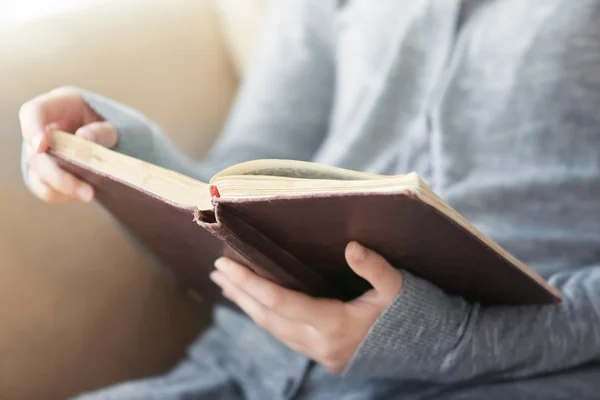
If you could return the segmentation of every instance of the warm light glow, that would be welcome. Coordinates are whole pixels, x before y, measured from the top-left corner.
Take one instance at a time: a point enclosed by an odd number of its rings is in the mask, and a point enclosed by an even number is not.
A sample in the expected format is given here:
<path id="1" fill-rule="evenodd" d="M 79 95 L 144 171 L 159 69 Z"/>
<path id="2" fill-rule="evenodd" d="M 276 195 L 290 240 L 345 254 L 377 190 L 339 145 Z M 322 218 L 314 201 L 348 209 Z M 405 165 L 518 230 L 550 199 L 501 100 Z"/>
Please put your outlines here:
<path id="1" fill-rule="evenodd" d="M 0 25 L 10 24 L 34 20 L 52 14 L 68 11 L 89 5 L 91 0 L 0 0 Z"/>

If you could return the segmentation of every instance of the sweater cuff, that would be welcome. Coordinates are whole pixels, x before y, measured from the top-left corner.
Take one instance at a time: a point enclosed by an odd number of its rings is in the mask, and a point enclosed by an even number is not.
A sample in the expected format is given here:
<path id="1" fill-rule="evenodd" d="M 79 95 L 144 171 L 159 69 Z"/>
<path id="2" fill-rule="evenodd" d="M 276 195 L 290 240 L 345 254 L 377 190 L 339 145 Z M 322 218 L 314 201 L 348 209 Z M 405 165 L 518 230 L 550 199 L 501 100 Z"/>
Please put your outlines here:
<path id="1" fill-rule="evenodd" d="M 77 87 L 71 87 L 71 89 L 77 92 L 83 99 L 85 103 L 106 121 L 112 123 L 115 127 L 119 135 L 117 145 L 113 148 L 117 152 L 131 156 L 145 161 L 152 162 L 155 156 L 153 123 L 146 118 L 143 114 L 130 107 L 108 98 L 102 96 L 96 93 Z"/>
<path id="2" fill-rule="evenodd" d="M 347 366 L 343 374 L 377 378 L 408 378 L 433 380 L 444 372 L 445 366 L 458 348 L 467 326 L 470 306 L 464 299 L 450 296 L 436 286 L 403 270 L 404 281 L 402 291 L 375 322 L 372 326 Z"/>

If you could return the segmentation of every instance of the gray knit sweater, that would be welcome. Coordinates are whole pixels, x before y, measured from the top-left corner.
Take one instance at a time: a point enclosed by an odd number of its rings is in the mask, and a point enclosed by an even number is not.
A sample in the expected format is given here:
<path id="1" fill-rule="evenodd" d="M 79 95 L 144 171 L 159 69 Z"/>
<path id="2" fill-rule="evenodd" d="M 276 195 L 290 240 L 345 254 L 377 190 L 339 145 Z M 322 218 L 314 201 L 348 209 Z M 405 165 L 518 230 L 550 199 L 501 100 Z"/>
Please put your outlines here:
<path id="1" fill-rule="evenodd" d="M 374 324 L 344 374 L 351 376 L 464 384 L 468 381 L 510 383 L 557 374 L 536 392 L 544 398 L 567 392 L 578 398 L 600 398 L 594 377 L 600 356 L 600 23 L 600 0 L 499 0 L 477 1 L 445 0 L 288 0 L 274 2 L 255 58 L 220 139 L 205 160 L 193 163 L 176 150 L 156 126 L 136 111 L 93 93 L 82 91 L 87 102 L 120 130 L 117 150 L 204 180 L 232 163 L 259 158 L 285 158 L 310 160 L 354 169 L 387 174 L 417 171 L 431 187 L 472 223 L 546 278 L 564 294 L 561 305 L 518 307 L 484 307 L 450 295 L 417 277 L 409 276 L 400 295 Z"/>

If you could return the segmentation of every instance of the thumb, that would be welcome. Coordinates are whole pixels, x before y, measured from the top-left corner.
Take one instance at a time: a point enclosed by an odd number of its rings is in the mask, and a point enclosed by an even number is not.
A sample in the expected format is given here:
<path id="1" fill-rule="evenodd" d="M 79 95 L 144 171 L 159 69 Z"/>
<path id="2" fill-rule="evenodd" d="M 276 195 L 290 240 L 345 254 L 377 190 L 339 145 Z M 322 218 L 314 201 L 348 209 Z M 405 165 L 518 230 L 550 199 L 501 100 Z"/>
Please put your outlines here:
<path id="1" fill-rule="evenodd" d="M 111 123 L 104 121 L 93 122 L 79 128 L 75 133 L 75 135 L 91 141 L 108 148 L 112 148 L 117 144 L 118 138 L 118 134 L 116 128 Z"/>
<path id="2" fill-rule="evenodd" d="M 402 273 L 393 267 L 379 254 L 353 241 L 347 245 L 345 253 L 346 260 L 351 269 L 357 274 L 369 282 L 378 294 L 383 296 L 391 301 L 392 299 L 396 297 L 402 288 L 403 280 Z"/>

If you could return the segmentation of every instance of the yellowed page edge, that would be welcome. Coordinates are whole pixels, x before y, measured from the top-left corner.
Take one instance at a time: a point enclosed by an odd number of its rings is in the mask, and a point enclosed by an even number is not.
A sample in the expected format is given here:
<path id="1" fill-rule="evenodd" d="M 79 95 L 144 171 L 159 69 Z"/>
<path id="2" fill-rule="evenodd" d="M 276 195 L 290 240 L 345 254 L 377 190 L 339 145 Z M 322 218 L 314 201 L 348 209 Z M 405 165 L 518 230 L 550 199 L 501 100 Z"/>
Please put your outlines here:
<path id="1" fill-rule="evenodd" d="M 52 151 L 102 174 L 110 176 L 158 196 L 166 200 L 183 206 L 196 207 L 203 209 L 212 209 L 208 185 L 178 173 L 114 151 L 84 139 L 62 131 L 55 131 L 50 135 Z"/>

